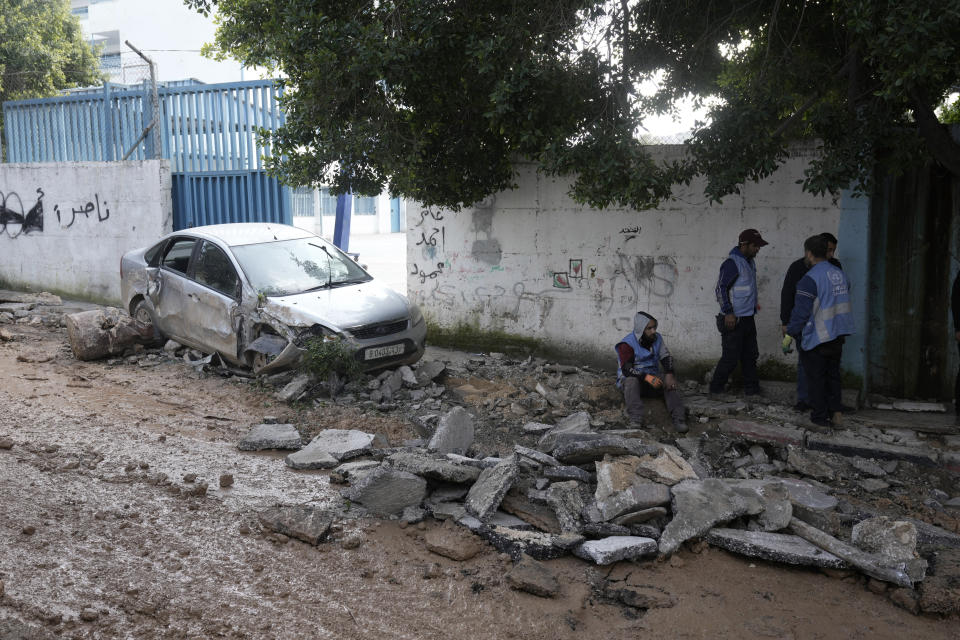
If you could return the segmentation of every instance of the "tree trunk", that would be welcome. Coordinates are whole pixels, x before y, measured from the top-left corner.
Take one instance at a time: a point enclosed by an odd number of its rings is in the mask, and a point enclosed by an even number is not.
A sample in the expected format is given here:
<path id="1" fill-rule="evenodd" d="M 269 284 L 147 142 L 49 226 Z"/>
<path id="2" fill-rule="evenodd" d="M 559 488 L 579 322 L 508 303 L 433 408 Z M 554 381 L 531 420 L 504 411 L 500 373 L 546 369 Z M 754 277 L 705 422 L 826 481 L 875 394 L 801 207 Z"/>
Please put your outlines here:
<path id="1" fill-rule="evenodd" d="M 153 325 L 138 322 L 119 309 L 113 308 L 104 308 L 72 314 L 66 317 L 66 326 L 71 347 L 75 356 L 81 360 L 92 360 L 111 356 L 120 355 L 137 344 L 148 344 L 154 340 Z"/>

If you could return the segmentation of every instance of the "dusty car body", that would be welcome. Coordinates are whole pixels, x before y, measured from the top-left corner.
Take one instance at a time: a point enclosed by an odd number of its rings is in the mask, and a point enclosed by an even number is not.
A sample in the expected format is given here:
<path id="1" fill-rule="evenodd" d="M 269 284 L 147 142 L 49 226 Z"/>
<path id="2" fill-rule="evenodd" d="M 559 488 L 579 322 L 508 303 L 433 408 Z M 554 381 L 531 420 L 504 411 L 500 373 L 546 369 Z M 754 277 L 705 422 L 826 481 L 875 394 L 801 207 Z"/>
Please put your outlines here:
<path id="1" fill-rule="evenodd" d="M 121 290 L 123 302 L 132 316 L 153 324 L 158 338 L 169 338 L 207 353 L 216 353 L 233 364 L 252 368 L 257 373 L 266 373 L 294 366 L 301 360 L 308 339 L 344 340 L 356 349 L 356 356 L 364 370 L 414 363 L 423 355 L 427 327 L 419 309 L 402 295 L 378 283 L 348 256 L 316 235 L 292 226 L 268 223 L 236 223 L 191 228 L 169 234 L 152 246 L 131 251 L 121 258 Z"/>

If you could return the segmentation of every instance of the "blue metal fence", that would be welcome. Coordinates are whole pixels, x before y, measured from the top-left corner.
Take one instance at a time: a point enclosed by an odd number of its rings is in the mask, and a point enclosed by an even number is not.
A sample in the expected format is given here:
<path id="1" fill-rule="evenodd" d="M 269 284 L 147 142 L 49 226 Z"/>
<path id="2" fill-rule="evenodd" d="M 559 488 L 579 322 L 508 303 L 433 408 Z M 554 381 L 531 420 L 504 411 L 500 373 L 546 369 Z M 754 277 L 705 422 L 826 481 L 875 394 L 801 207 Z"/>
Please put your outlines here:
<path id="1" fill-rule="evenodd" d="M 174 229 L 223 222 L 265 221 L 291 223 L 291 190 L 264 173 L 264 158 L 272 154 L 269 145 L 260 144 L 257 129 L 275 130 L 284 123 L 275 81 L 261 80 L 225 84 L 164 87 L 158 89 L 161 113 L 157 132 L 138 145 L 129 158 L 142 159 L 153 157 L 153 143 L 161 144 L 161 156 L 170 160 L 174 185 Z M 149 87 L 121 87 L 107 83 L 101 92 L 3 103 L 8 162 L 116 161 L 131 149 L 153 117 Z"/>

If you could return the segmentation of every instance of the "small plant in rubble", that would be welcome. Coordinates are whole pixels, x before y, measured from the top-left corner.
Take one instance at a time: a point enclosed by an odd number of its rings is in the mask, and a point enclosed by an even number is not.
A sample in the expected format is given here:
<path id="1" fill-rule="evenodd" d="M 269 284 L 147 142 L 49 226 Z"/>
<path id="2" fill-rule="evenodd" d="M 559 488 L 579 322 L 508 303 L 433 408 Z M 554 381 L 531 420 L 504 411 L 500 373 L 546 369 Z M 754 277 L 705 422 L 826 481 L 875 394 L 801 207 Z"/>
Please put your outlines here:
<path id="1" fill-rule="evenodd" d="M 356 350 L 346 343 L 340 340 L 333 340 L 316 337 L 308 340 L 305 344 L 306 351 L 302 360 L 302 367 L 305 371 L 322 380 L 327 380 L 331 398 L 335 396 L 346 382 L 362 379 L 364 375 L 359 362 L 355 356 Z"/>

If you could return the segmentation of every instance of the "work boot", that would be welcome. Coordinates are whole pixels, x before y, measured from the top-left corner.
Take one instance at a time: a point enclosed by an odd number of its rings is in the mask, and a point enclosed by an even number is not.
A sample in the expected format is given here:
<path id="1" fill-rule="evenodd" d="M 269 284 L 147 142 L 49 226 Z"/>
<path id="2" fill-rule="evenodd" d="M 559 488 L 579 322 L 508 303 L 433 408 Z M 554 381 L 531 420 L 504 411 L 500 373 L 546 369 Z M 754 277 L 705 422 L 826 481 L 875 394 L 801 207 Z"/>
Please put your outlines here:
<path id="1" fill-rule="evenodd" d="M 685 420 L 676 420 L 673 424 L 675 432 L 681 434 L 687 433 L 689 431 L 689 427 Z"/>

